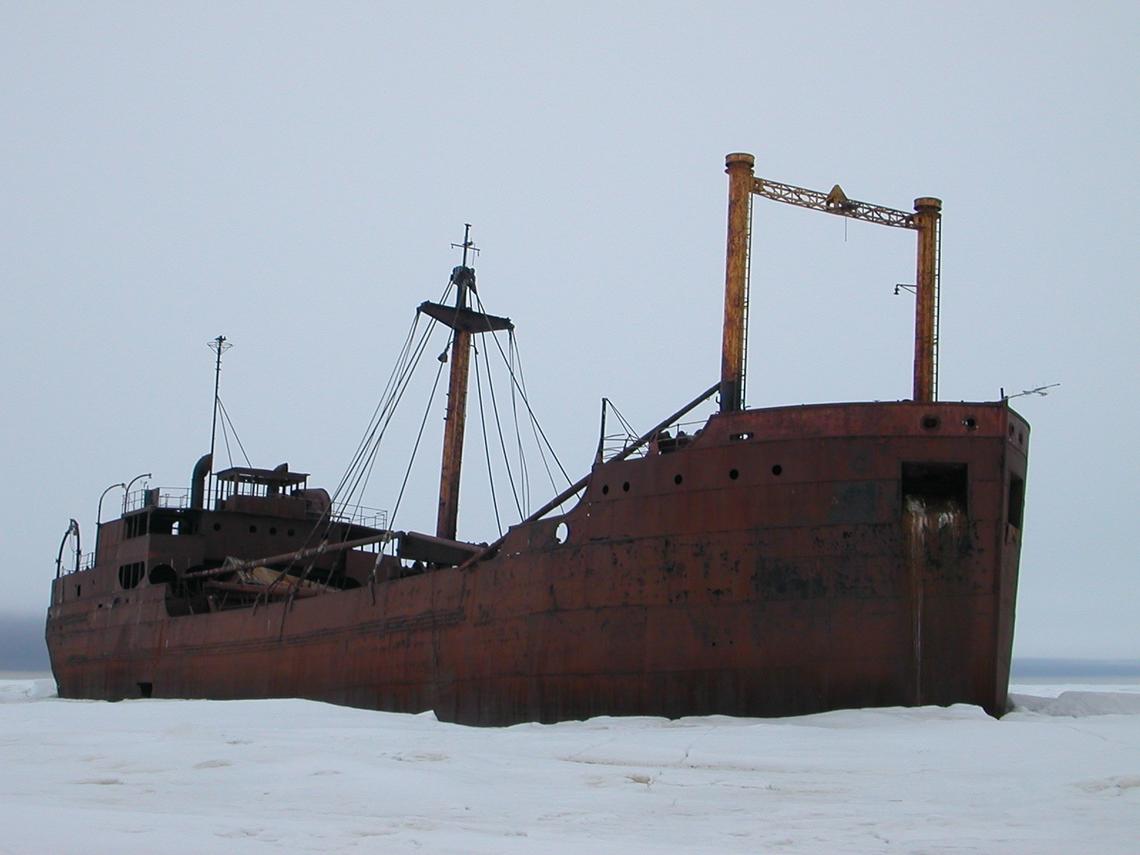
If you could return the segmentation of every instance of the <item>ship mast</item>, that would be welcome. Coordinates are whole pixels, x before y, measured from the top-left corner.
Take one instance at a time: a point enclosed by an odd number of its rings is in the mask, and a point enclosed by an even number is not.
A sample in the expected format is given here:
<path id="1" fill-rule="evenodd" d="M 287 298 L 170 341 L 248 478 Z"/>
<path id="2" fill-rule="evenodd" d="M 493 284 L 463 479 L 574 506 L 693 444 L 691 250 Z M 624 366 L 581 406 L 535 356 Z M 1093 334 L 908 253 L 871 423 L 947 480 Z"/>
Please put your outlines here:
<path id="1" fill-rule="evenodd" d="M 475 293 L 475 271 L 468 263 L 470 253 L 477 250 L 470 238 L 471 224 L 465 224 L 464 242 L 457 246 L 463 249 L 462 263 L 451 271 L 451 281 L 456 289 L 455 306 L 449 306 L 426 301 L 417 309 L 452 329 L 448 394 L 441 469 L 437 532 L 437 537 L 455 540 L 457 531 L 458 502 L 461 473 L 472 335 L 501 330 L 513 330 L 510 319 L 491 315 L 468 308 L 468 291 Z M 440 360 L 448 358 L 446 349 Z"/>

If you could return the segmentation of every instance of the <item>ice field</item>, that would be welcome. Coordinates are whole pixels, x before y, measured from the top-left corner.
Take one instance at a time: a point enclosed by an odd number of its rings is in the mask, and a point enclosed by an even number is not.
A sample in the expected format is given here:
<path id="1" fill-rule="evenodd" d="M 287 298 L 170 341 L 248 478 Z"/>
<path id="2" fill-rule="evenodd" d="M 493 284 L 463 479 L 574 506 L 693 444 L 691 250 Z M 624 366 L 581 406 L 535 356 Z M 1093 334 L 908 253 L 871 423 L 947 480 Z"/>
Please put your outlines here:
<path id="1" fill-rule="evenodd" d="M 476 729 L 437 722 L 432 714 L 404 715 L 357 710 L 298 700 L 228 702 L 143 700 L 114 703 L 59 700 L 50 679 L 0 679 L 0 853 L 264 853 L 268 852 L 593 853 L 1135 853 L 1140 852 L 1140 685 L 1015 685 L 1017 708 L 999 721 L 970 706 L 854 710 L 772 720 L 707 717 L 678 720 L 598 718 L 583 722 Z"/>

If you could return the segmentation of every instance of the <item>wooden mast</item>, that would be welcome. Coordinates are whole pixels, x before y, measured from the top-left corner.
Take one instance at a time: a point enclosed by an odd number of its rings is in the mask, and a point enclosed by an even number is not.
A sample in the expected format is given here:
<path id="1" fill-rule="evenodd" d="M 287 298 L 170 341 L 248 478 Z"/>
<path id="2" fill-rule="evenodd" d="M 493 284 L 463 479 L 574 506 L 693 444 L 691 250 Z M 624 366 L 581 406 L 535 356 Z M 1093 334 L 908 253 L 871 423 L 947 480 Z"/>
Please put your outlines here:
<path id="1" fill-rule="evenodd" d="M 417 309 L 454 330 L 450 351 L 450 365 L 448 395 L 441 468 L 439 500 L 436 534 L 439 538 L 456 540 L 459 492 L 461 473 L 472 334 L 514 329 L 509 319 L 486 314 L 468 307 L 468 291 L 475 292 L 475 270 L 468 265 L 469 251 L 475 248 L 470 238 L 470 224 L 465 224 L 462 264 L 454 268 L 451 274 L 451 282 L 456 288 L 456 301 L 454 307 L 426 301 Z M 448 358 L 446 350 L 441 359 Z"/>
<path id="2" fill-rule="evenodd" d="M 449 381 L 442 456 L 436 536 L 452 540 L 456 539 L 459 489 L 461 476 L 470 357 L 471 333 L 467 330 L 455 328 L 451 345 Z M 463 249 L 464 263 L 452 271 L 452 281 L 456 288 L 456 311 L 466 308 L 467 288 L 474 284 L 474 271 L 466 265 L 469 242 L 465 234 Z"/>

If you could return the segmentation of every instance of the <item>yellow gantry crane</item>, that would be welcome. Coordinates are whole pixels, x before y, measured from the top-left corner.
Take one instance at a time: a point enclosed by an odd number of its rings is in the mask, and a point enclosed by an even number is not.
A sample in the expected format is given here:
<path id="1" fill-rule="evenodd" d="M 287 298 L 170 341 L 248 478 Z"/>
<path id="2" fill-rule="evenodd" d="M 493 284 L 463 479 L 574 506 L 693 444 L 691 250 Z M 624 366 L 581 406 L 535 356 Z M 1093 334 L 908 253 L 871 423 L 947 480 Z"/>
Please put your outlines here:
<path id="1" fill-rule="evenodd" d="M 919 402 L 937 401 L 937 371 L 941 200 L 931 197 L 915 198 L 913 213 L 849 199 L 838 184 L 825 193 L 754 176 L 754 155 L 746 153 L 733 153 L 726 156 L 726 171 L 729 176 L 728 224 L 724 332 L 722 353 L 721 412 L 744 409 L 744 391 L 751 227 L 751 197 L 755 195 L 781 202 L 850 218 L 917 232 L 916 305 L 914 351 L 913 399 Z"/>

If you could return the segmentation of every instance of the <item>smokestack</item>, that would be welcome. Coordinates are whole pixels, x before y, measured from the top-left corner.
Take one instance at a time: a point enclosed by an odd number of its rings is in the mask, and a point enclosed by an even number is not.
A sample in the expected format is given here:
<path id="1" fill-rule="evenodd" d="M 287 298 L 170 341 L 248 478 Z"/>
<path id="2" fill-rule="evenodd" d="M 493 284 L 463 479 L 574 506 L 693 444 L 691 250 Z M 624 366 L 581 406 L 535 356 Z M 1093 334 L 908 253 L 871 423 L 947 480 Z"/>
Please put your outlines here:
<path id="1" fill-rule="evenodd" d="M 205 502 L 205 489 L 206 479 L 212 467 L 212 454 L 206 454 L 201 457 L 195 465 L 192 473 L 190 505 L 192 509 L 203 509 Z"/>

